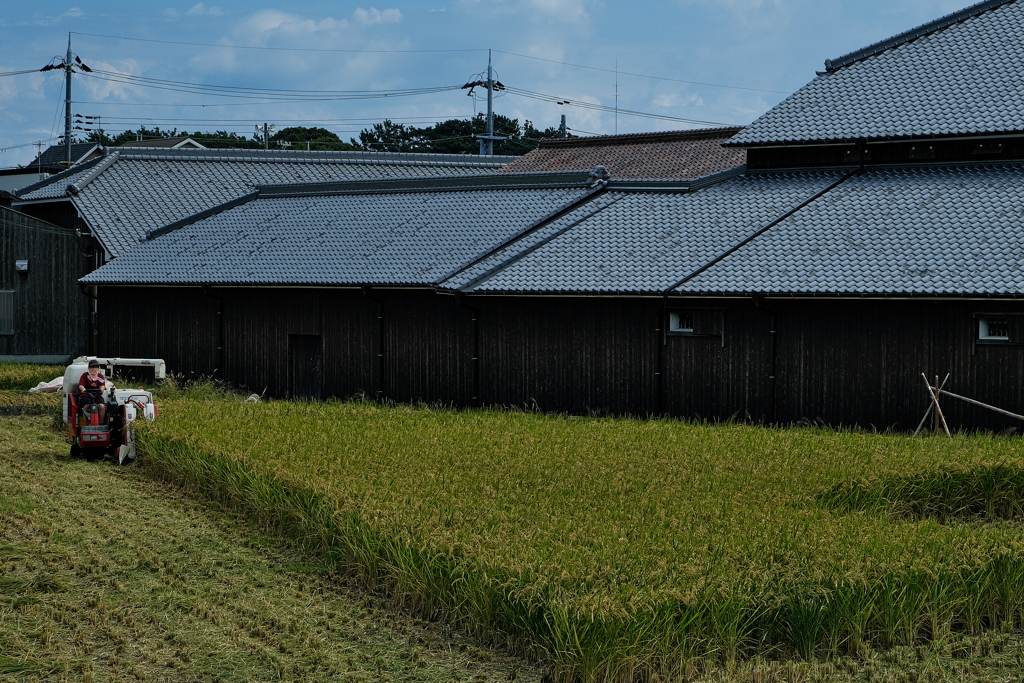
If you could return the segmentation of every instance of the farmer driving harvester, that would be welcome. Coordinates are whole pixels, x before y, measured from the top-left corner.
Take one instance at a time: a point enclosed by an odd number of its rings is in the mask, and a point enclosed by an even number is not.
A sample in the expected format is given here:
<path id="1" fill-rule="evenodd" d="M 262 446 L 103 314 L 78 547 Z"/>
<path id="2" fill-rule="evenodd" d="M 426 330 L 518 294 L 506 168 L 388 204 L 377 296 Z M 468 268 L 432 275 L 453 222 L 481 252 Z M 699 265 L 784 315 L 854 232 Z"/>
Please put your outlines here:
<path id="1" fill-rule="evenodd" d="M 106 420 L 106 405 L 102 397 L 102 392 L 114 386 L 107 381 L 100 371 L 100 364 L 95 358 L 88 362 L 88 369 L 79 380 L 79 388 L 78 405 L 86 413 L 86 406 L 95 405 L 99 423 L 103 424 Z"/>

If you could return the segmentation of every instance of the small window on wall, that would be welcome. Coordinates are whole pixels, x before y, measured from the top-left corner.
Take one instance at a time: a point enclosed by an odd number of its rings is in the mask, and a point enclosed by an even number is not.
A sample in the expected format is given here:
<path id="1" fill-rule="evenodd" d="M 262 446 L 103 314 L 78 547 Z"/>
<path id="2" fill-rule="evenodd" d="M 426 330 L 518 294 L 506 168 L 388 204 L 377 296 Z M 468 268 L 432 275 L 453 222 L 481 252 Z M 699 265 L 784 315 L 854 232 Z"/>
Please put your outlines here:
<path id="1" fill-rule="evenodd" d="M 692 311 L 673 311 L 669 313 L 669 332 L 680 334 L 693 334 L 693 315 Z"/>
<path id="2" fill-rule="evenodd" d="M 15 333 L 14 324 L 14 298 L 15 292 L 7 290 L 0 290 L 0 335 L 12 335 Z"/>
<path id="3" fill-rule="evenodd" d="M 989 341 L 994 342 L 1003 341 L 1010 342 L 1010 320 L 1008 316 L 982 316 L 978 318 L 978 339 L 981 341 Z"/>
<path id="4" fill-rule="evenodd" d="M 724 347 L 724 309 L 705 309 L 696 308 L 671 310 L 668 312 L 667 331 L 670 336 L 682 336 L 712 338 L 720 338 Z"/>

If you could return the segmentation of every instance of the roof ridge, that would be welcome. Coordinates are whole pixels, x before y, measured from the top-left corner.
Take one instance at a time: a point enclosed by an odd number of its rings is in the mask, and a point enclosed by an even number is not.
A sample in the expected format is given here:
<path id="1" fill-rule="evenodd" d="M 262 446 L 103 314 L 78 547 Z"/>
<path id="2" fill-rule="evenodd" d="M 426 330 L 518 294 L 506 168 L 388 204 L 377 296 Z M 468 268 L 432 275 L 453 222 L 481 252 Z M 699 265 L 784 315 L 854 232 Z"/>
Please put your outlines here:
<path id="1" fill-rule="evenodd" d="M 505 165 L 518 157 L 506 156 L 457 155 L 451 154 L 408 152 L 383 152 L 356 150 L 280 150 L 208 148 L 204 149 L 141 147 L 120 148 L 125 160 L 143 160 L 148 159 L 169 160 L 222 161 L 263 161 L 299 163 L 322 162 L 372 163 L 394 165 L 408 164 L 493 167 Z"/>
<path id="2" fill-rule="evenodd" d="M 647 142 L 659 142 L 712 139 L 724 137 L 731 137 L 741 130 L 742 126 L 721 127 L 675 131 L 660 131 L 624 134 L 563 138 L 542 138 L 539 142 L 539 147 L 565 147 L 632 144 Z"/>
<path id="3" fill-rule="evenodd" d="M 1016 2 L 1016 0 L 983 0 L 983 1 L 919 26 L 834 59 L 826 59 L 825 64 L 826 72 L 832 72 L 859 61 L 901 45 L 987 11 L 1005 4 Z"/>
<path id="4" fill-rule="evenodd" d="M 82 173 L 96 165 L 102 161 L 104 157 L 99 157 L 82 163 L 47 177 L 30 185 L 17 189 L 14 193 L 19 199 L 24 195 L 55 183 L 72 176 Z"/>
<path id="5" fill-rule="evenodd" d="M 117 150 L 100 158 L 94 166 L 86 172 L 78 182 L 71 183 L 66 187 L 66 192 L 73 195 L 76 195 L 111 165 L 116 161 L 120 154 Z"/>
<path id="6" fill-rule="evenodd" d="M 257 189 L 261 197 L 276 196 L 294 196 L 332 194 L 394 193 L 424 191 L 445 191 L 487 189 L 537 189 L 590 186 L 608 179 L 607 172 L 602 166 L 588 171 L 572 171 L 515 173 L 437 177 L 377 179 L 258 185 Z"/>
<path id="7" fill-rule="evenodd" d="M 219 204 L 182 219 L 161 227 L 146 231 L 146 240 L 151 240 L 162 235 L 179 229 L 254 200 L 259 197 L 259 191 L 254 191 Z"/>

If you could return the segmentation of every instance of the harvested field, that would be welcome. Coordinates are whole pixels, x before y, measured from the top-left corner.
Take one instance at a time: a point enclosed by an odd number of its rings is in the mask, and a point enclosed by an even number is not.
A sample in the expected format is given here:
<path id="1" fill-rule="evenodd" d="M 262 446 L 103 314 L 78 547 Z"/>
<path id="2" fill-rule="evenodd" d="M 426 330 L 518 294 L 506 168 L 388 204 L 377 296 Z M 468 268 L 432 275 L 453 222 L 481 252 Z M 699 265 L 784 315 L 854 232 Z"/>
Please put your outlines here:
<path id="1" fill-rule="evenodd" d="M 274 537 L 268 537 L 239 516 L 184 496 L 177 488 L 156 482 L 139 466 L 123 467 L 70 459 L 60 434 L 51 430 L 51 416 L 0 419 L 0 680 L 25 681 L 472 681 L 541 680 L 538 672 L 523 662 L 495 652 L 442 626 L 423 623 L 338 580 L 326 567 Z"/>

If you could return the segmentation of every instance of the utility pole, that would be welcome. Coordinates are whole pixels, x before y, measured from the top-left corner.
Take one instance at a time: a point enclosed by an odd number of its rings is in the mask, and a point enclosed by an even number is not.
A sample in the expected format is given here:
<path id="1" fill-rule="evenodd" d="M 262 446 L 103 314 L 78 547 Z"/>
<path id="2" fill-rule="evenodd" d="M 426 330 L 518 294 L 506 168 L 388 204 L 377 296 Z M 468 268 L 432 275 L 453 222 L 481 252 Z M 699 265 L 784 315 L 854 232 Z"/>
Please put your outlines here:
<path id="1" fill-rule="evenodd" d="M 65 139 L 64 139 L 66 150 L 65 160 L 68 167 L 70 168 L 72 161 L 72 151 L 71 147 L 72 133 L 72 60 L 71 33 L 69 34 L 67 53 L 65 61 L 66 83 L 65 118 Z"/>
<path id="2" fill-rule="evenodd" d="M 487 109 L 486 138 L 485 155 L 493 155 L 494 125 L 493 100 L 493 93 L 494 85 L 491 54 L 491 50 L 489 48 L 488 64 L 487 81 L 486 85 L 487 91 Z"/>
<path id="3" fill-rule="evenodd" d="M 484 86 L 487 90 L 487 104 L 486 133 L 478 136 L 481 155 L 493 155 L 493 141 L 498 140 L 504 140 L 508 138 L 494 135 L 493 94 L 495 90 L 505 90 L 504 85 L 494 79 L 492 65 L 491 50 L 489 50 L 487 76 L 485 80 L 479 80 L 465 84 L 462 89 L 470 89 L 469 95 L 473 95 L 473 89 L 478 86 Z"/>
<path id="4" fill-rule="evenodd" d="M 567 131 L 566 114 L 561 114 L 561 120 L 559 128 L 559 137 L 564 138 L 568 137 L 567 135 Z"/>
<path id="5" fill-rule="evenodd" d="M 276 125 L 268 125 L 266 122 L 263 124 L 262 131 L 258 123 L 255 127 L 257 135 L 262 135 L 265 150 L 269 150 L 269 135 L 276 130 Z"/>

